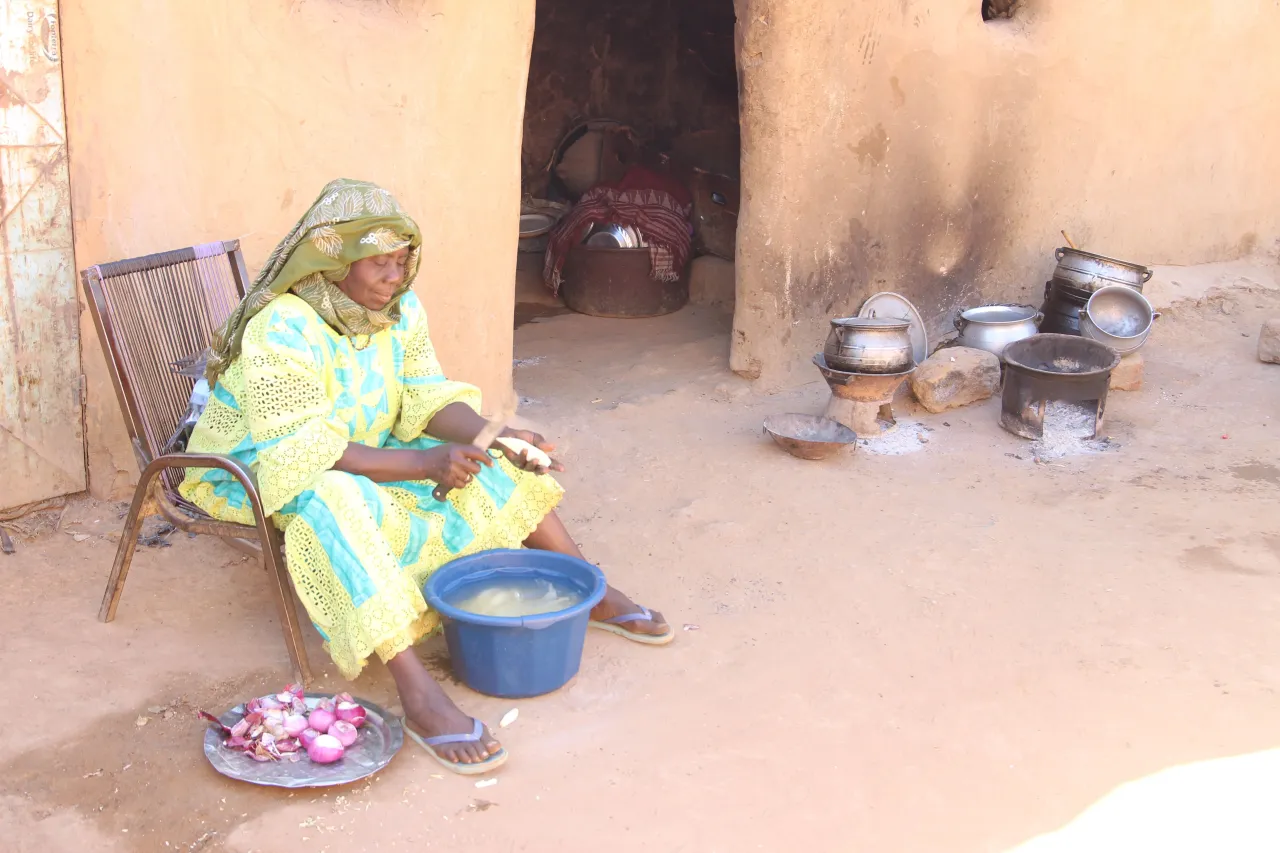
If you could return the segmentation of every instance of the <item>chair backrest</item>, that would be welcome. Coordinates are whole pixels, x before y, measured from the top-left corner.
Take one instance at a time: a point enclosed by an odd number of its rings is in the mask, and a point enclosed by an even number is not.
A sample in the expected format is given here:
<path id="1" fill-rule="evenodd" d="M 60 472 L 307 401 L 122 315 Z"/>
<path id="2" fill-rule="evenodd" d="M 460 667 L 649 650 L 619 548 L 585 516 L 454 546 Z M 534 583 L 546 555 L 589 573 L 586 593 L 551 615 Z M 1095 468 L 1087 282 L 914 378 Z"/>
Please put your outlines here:
<path id="1" fill-rule="evenodd" d="M 195 380 L 175 372 L 171 365 L 201 352 L 209 343 L 213 331 L 222 324 L 243 296 L 248 279 L 238 240 L 206 244 L 92 267 L 81 272 L 83 285 L 140 468 L 158 456 L 187 411 Z M 172 488 L 182 472 L 175 471 L 170 483 Z"/>

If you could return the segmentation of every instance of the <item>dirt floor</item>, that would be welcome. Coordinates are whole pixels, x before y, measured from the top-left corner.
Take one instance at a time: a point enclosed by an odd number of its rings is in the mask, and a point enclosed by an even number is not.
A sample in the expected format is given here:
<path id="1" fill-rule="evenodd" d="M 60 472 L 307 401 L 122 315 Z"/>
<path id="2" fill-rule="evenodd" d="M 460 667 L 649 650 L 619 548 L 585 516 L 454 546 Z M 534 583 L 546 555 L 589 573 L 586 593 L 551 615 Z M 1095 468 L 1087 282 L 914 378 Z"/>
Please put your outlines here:
<path id="1" fill-rule="evenodd" d="M 0 659 L 10 709 L 0 730 L 0 848 L 9 851 L 533 850 L 688 851 L 792 850 L 1003 851 L 1066 823 L 1117 785 L 1184 763 L 1276 747 L 1276 624 L 1280 587 L 1280 462 L 1280 367 L 1256 361 L 1256 335 L 1264 318 L 1280 315 L 1280 294 L 1240 289 L 1166 314 L 1148 346 L 1145 390 L 1112 395 L 1110 449 L 1041 464 L 997 424 L 998 401 L 930 416 L 899 400 L 898 418 L 928 439 L 895 456 L 867 448 L 821 463 L 793 460 L 760 435 L 766 414 L 821 411 L 827 389 L 819 381 L 767 395 L 726 371 L 728 318 L 696 308 L 656 321 L 600 321 L 573 315 L 545 316 L 519 329 L 517 378 L 523 416 L 559 441 L 567 464 L 565 517 L 589 556 L 642 602 L 662 609 L 681 632 L 676 645 L 656 650 L 593 633 L 578 678 L 557 694 L 511 704 L 449 686 L 462 705 L 491 723 L 515 705 L 521 716 L 502 736 L 513 757 L 491 788 L 445 774 L 412 743 L 372 782 L 325 793 L 283 793 L 225 781 L 204 762 L 196 706 L 215 710 L 284 685 L 289 666 L 261 569 L 218 542 L 172 536 L 168 547 L 140 547 L 116 622 L 95 621 L 122 507 L 83 501 L 70 505 L 57 531 L 19 543 L 17 556 L 0 557 Z M 374 702 L 395 706 L 391 678 L 375 664 L 351 689 Z M 437 637 L 421 653 L 443 673 L 443 644 Z M 317 689 L 347 689 L 329 666 Z M 313 661 L 328 660 L 309 628 Z"/>

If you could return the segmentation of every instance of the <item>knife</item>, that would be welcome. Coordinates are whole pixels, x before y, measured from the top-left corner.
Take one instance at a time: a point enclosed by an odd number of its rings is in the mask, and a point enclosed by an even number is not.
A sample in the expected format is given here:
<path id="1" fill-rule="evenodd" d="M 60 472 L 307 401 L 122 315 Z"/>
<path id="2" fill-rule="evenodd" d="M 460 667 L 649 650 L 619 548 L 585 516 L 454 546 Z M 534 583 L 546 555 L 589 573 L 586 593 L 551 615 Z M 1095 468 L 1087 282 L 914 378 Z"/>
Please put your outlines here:
<path id="1" fill-rule="evenodd" d="M 487 451 L 496 439 L 503 431 L 513 413 L 504 413 L 491 420 L 487 420 L 484 426 L 480 430 L 471 444 L 483 450 Z M 435 499 L 442 502 L 446 500 L 451 488 L 437 483 L 432 493 Z"/>

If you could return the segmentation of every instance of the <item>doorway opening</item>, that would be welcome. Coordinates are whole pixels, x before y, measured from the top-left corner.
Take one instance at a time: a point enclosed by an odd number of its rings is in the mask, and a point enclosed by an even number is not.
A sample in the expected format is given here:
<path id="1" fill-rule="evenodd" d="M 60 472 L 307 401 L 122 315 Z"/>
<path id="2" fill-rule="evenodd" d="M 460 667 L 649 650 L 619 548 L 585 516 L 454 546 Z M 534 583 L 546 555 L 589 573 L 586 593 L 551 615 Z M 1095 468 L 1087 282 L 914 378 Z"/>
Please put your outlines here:
<path id="1" fill-rule="evenodd" d="M 680 293 L 687 283 L 690 307 L 731 317 L 734 291 L 734 255 L 739 197 L 739 113 L 733 0 L 632 0 L 622 5 L 593 0 L 538 0 L 527 90 L 522 151 L 522 235 L 516 273 L 515 328 L 570 310 L 601 316 L 645 316 L 644 298 L 633 314 L 628 299 L 641 290 L 664 291 L 652 314 L 661 314 L 685 302 Z M 683 211 L 684 251 L 666 252 L 664 239 L 675 233 L 675 221 L 660 210 L 609 236 L 610 221 L 590 222 L 556 247 L 557 230 L 542 231 L 577 211 L 582 215 L 599 194 L 637 189 L 658 191 L 659 205 L 672 198 Z M 643 336 L 652 323 L 619 324 L 615 334 Z M 586 252 L 585 242 L 609 248 L 635 246 L 635 254 Z M 605 281 L 629 277 L 634 284 L 610 284 L 621 303 L 610 303 Z M 629 268 L 615 275 L 610 264 L 615 260 Z M 664 286 L 655 276 L 680 277 Z"/>

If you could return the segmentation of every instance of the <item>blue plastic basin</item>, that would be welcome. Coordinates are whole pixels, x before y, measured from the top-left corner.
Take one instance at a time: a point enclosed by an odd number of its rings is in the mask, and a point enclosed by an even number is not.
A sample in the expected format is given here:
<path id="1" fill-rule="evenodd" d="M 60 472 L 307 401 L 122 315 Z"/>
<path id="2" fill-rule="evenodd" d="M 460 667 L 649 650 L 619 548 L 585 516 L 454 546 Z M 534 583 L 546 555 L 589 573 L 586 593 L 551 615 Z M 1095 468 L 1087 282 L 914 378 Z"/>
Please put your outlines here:
<path id="1" fill-rule="evenodd" d="M 455 674 L 472 689 L 488 695 L 507 698 L 524 698 L 552 692 L 567 683 L 579 670 L 590 611 L 604 597 L 608 585 L 601 570 L 585 561 L 553 552 L 521 549 L 487 551 L 455 560 L 436 570 L 423 586 L 424 597 L 443 618 L 446 640 Z M 586 597 L 579 603 L 564 610 L 524 617 L 501 617 L 480 615 L 458 609 L 448 602 L 463 588 L 488 579 L 520 579 L 543 578 L 563 587 L 574 588 Z"/>

